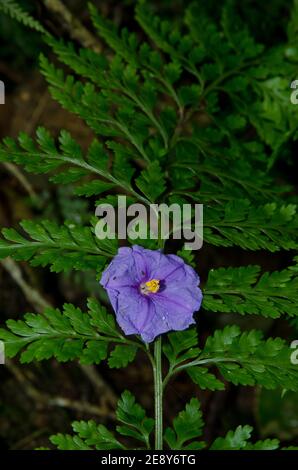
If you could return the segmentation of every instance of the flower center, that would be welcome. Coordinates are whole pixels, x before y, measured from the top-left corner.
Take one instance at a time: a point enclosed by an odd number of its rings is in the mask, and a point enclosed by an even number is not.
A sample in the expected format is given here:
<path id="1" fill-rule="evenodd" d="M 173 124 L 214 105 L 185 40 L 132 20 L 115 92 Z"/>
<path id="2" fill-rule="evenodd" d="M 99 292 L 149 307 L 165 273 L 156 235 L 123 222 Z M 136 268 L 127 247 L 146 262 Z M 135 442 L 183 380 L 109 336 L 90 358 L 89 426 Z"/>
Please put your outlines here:
<path id="1" fill-rule="evenodd" d="M 156 293 L 159 291 L 160 285 L 160 281 L 156 279 L 153 279 L 149 281 L 141 284 L 140 289 L 142 294 Z"/>

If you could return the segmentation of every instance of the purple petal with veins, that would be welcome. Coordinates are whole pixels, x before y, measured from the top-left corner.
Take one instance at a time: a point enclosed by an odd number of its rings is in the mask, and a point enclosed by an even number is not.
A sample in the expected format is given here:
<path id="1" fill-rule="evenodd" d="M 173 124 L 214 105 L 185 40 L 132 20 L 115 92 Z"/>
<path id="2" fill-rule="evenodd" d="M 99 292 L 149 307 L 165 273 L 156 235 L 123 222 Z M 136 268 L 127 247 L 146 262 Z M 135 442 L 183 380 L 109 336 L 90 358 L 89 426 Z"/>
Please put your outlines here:
<path id="1" fill-rule="evenodd" d="M 200 308 L 202 300 L 202 293 L 199 287 L 199 277 L 191 266 L 187 265 L 182 258 L 175 255 L 166 255 L 158 250 L 149 250 L 136 245 L 129 248 L 120 248 L 118 253 L 103 273 L 100 283 L 106 289 L 117 318 L 118 323 L 126 335 L 135 334 L 140 335 L 144 341 L 148 343 L 154 340 L 158 335 L 171 331 L 184 330 L 194 323 L 193 314 Z"/>

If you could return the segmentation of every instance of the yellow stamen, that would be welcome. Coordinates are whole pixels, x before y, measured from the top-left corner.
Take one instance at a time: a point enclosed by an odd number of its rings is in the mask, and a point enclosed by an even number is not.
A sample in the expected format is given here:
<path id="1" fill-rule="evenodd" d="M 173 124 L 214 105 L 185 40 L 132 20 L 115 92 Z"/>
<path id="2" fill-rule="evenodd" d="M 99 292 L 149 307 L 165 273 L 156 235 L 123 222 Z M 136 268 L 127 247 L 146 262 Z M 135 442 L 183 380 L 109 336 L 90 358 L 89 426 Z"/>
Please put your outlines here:
<path id="1" fill-rule="evenodd" d="M 160 281 L 155 279 L 153 279 L 145 283 L 145 288 L 146 292 L 157 293 L 160 287 Z"/>

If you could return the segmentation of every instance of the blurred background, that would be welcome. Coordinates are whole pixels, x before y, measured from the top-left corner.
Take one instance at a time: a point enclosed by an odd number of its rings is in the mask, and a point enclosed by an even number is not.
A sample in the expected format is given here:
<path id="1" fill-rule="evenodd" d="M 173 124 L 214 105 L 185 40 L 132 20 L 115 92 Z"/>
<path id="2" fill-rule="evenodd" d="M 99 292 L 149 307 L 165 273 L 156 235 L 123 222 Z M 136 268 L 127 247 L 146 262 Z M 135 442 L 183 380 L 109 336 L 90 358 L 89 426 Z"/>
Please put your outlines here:
<path id="1" fill-rule="evenodd" d="M 75 363 L 63 364 L 51 361 L 29 366 L 20 365 L 17 361 L 8 361 L 5 366 L 0 366 L 0 448 L 17 450 L 48 446 L 48 436 L 57 432 L 70 432 L 70 423 L 76 419 L 94 419 L 107 425 L 113 424 L 115 403 L 124 388 L 129 388 L 149 411 L 153 412 L 151 369 L 145 357 L 140 355 L 134 363 L 124 370 L 110 370 L 104 365 L 94 367 L 82 367 Z M 49 50 L 42 43 L 41 36 L 0 12 L 0 78 L 6 84 L 6 103 L 0 106 L 0 139 L 8 135 L 14 137 L 22 130 L 31 135 L 41 123 L 56 136 L 60 128 L 68 129 L 85 149 L 93 136 L 83 122 L 60 107 L 48 94 L 46 82 L 37 69 L 39 52 L 49 55 Z M 252 424 L 255 428 L 255 437 L 278 437 L 287 445 L 298 444 L 298 406 L 297 395 L 288 392 L 282 399 L 282 390 L 268 391 L 250 387 L 235 387 L 229 384 L 224 392 L 202 392 L 183 375 L 169 385 L 165 402 L 166 424 L 184 407 L 187 399 L 195 395 L 201 399 L 206 426 L 205 439 L 209 441 L 240 424 Z M 69 301 L 85 309 L 85 297 L 99 294 L 98 284 L 92 273 L 53 274 L 47 269 L 34 269 L 27 264 L 5 260 L 0 263 L 0 324 L 9 318 L 19 319 L 26 312 L 42 311 L 48 303 L 58 307 Z M 55 186 L 49 183 L 46 176 L 33 176 L 11 164 L 0 164 L 0 227 L 16 226 L 21 219 L 51 218 L 58 221 L 71 220 L 80 223 L 88 222 L 94 203 L 73 196 L 71 188 Z M 95 48 L 105 51 L 105 47 L 92 29 L 85 1 L 18 0 L 48 30 L 57 37 L 76 40 L 73 25 L 74 18 L 78 18 L 82 26 L 92 32 L 84 38 Z M 265 2 L 242 0 L 238 9 L 258 41 L 270 45 L 284 41 L 286 25 L 289 19 L 291 3 L 280 0 Z M 196 254 L 198 269 L 204 283 L 209 267 L 254 264 L 260 264 L 264 270 L 281 269 L 291 263 L 293 253 L 252 253 L 237 249 L 227 249 L 205 246 Z M 295 338 L 295 333 L 284 320 L 270 320 L 251 317 L 244 319 L 238 316 L 206 313 L 200 311 L 198 326 L 201 343 L 216 328 L 230 322 L 239 323 L 244 328 L 262 328 L 269 335 Z M 142 34 L 134 19 L 134 1 L 97 0 L 93 2 L 102 13 L 114 21 Z M 282 181 L 297 185 L 297 170 L 292 156 L 298 150 L 291 143 L 277 166 Z M 170 17 L 173 22 L 179 22 L 184 8 L 190 2 L 186 0 L 151 0 L 160 15 Z M 218 14 L 216 0 L 210 0 L 207 5 L 213 17 Z M 71 17 L 64 16 L 59 9 L 62 3 Z"/>

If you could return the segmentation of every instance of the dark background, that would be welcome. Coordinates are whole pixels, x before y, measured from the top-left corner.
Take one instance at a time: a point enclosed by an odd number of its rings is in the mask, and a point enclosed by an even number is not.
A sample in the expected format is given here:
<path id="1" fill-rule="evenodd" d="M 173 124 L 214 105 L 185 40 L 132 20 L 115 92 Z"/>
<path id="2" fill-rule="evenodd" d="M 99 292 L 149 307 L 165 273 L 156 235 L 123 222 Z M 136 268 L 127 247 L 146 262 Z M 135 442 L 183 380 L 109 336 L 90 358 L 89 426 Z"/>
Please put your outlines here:
<path id="1" fill-rule="evenodd" d="M 71 432 L 70 423 L 76 419 L 94 419 L 105 424 L 114 426 L 114 409 L 117 399 L 125 388 L 130 389 L 149 412 L 153 412 L 151 369 L 145 356 L 139 355 L 136 361 L 126 369 L 110 370 L 104 365 L 94 368 L 83 368 L 74 363 L 60 365 L 55 360 L 28 366 L 21 365 L 16 361 L 9 361 L 6 366 L 0 366 L 0 446 L 4 449 L 30 449 L 48 445 L 48 436 L 57 432 Z M 87 147 L 91 138 L 90 130 L 77 118 L 62 109 L 49 95 L 46 84 L 38 69 L 38 56 L 41 51 L 49 54 L 39 35 L 0 13 L 0 77 L 6 84 L 6 104 L 0 106 L 0 137 L 15 136 L 22 130 L 31 135 L 40 123 L 55 135 L 61 127 L 69 130 L 83 147 Z M 281 389 L 273 392 L 250 387 L 235 387 L 229 384 L 224 392 L 201 392 L 182 374 L 168 388 L 165 403 L 165 417 L 166 425 L 183 408 L 187 399 L 195 395 L 201 399 L 206 426 L 205 439 L 209 441 L 240 424 L 252 424 L 255 428 L 255 437 L 277 437 L 288 445 L 298 443 L 298 396 L 289 392 L 281 401 Z M 98 294 L 98 285 L 92 274 L 73 273 L 66 275 L 56 275 L 45 269 L 33 269 L 28 264 L 3 261 L 0 265 L 0 315 L 2 325 L 7 318 L 20 318 L 26 311 L 40 311 L 46 302 L 58 307 L 67 300 L 85 309 L 85 298 L 91 294 Z M 86 200 L 74 199 L 70 189 L 51 185 L 46 177 L 29 175 L 13 165 L 0 164 L 0 227 L 16 226 L 21 219 L 51 218 L 61 221 L 68 219 L 80 223 L 87 222 L 92 208 Z M 289 14 L 290 2 L 274 0 L 265 3 L 247 0 L 239 2 L 239 9 L 257 39 L 269 45 L 283 41 Z M 252 253 L 237 249 L 226 249 L 204 246 L 196 256 L 198 269 L 204 283 L 207 273 L 205 266 L 227 266 L 244 264 L 259 264 L 266 270 L 280 269 L 291 263 L 292 253 Z M 208 314 L 201 311 L 198 316 L 199 335 L 202 342 L 214 329 L 232 321 L 244 327 L 263 328 L 266 334 L 291 337 L 294 333 L 285 322 L 254 318 L 245 319 L 230 315 Z M 21 1 L 20 3 L 54 35 L 70 39 L 69 27 L 61 17 L 46 7 L 44 1 Z M 106 1 L 94 1 L 102 12 L 118 24 L 122 24 L 142 34 L 133 18 L 133 1 Z M 297 185 L 297 169 L 291 156 L 298 152 L 290 143 L 284 157 L 279 162 L 277 167 L 283 180 Z M 173 22 L 179 22 L 183 9 L 190 1 L 155 1 L 160 15 L 170 17 Z M 92 31 L 85 1 L 76 0 L 62 2 Z M 217 16 L 217 1 L 209 1 L 208 6 L 212 15 Z"/>

